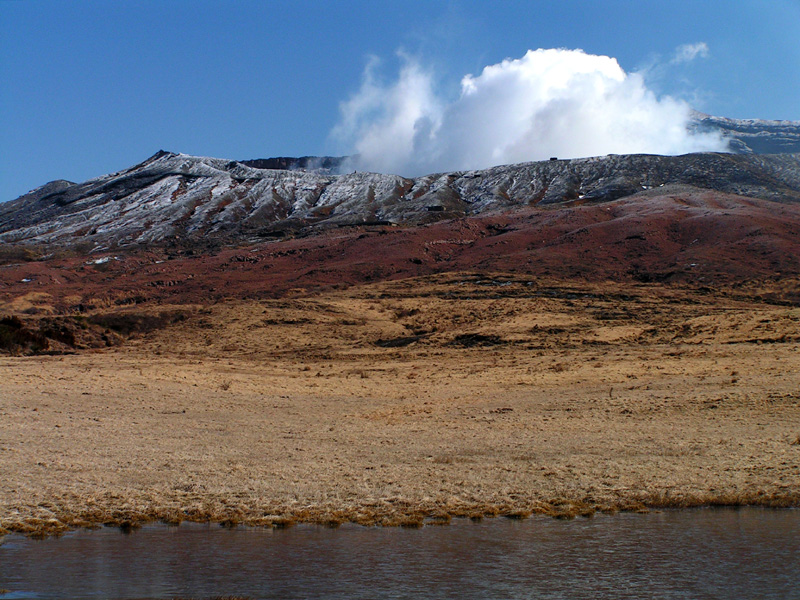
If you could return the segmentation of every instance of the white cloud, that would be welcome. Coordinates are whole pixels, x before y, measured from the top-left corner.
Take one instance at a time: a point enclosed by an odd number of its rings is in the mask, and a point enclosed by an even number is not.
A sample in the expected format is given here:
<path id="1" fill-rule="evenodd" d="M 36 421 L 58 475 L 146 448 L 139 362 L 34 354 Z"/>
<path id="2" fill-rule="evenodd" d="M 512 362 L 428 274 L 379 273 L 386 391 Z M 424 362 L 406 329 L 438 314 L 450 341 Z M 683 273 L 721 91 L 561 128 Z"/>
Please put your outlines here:
<path id="1" fill-rule="evenodd" d="M 677 47 L 674 55 L 671 61 L 671 64 L 678 64 L 692 61 L 699 57 L 704 58 L 708 57 L 709 53 L 708 45 L 704 42 L 700 42 L 692 44 L 685 44 Z"/>
<path id="2" fill-rule="evenodd" d="M 433 76 L 407 55 L 396 81 L 381 84 L 376 77 L 377 60 L 372 60 L 366 69 L 360 90 L 341 106 L 341 120 L 331 135 L 346 145 L 348 152 L 358 154 L 358 169 L 414 175 L 440 171 L 483 168 L 499 164 L 545 159 L 551 156 L 568 157 L 633 153 L 678 154 L 686 152 L 727 149 L 719 136 L 692 133 L 688 128 L 691 110 L 688 104 L 669 97 L 658 98 L 647 88 L 641 75 L 625 73 L 614 58 L 587 54 L 580 50 L 542 49 L 527 52 L 521 59 L 510 59 L 485 67 L 479 75 L 467 75 L 462 79 L 460 97 L 448 103 L 436 94 Z"/>

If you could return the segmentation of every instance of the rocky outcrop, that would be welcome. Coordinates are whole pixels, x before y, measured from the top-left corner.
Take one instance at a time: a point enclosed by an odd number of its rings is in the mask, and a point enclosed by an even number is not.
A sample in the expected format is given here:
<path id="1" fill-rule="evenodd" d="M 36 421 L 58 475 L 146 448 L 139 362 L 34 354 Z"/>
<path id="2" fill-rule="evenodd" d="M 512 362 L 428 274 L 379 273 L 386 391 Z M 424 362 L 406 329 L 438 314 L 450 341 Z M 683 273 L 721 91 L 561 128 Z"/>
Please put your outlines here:
<path id="1" fill-rule="evenodd" d="M 297 157 L 276 157 L 264 159 L 255 159 L 239 161 L 244 165 L 255 168 L 260 169 L 297 170 L 303 170 L 329 174 L 334 173 L 339 173 L 345 170 L 350 157 L 311 156 Z"/>

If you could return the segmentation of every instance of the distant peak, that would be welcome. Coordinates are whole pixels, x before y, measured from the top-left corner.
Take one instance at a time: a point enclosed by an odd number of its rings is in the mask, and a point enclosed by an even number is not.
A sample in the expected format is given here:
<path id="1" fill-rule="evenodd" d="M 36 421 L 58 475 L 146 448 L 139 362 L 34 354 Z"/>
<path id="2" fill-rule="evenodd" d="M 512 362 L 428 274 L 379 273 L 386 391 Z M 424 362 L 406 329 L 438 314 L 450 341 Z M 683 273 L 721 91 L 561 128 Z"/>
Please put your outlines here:
<path id="1" fill-rule="evenodd" d="M 178 154 L 160 149 L 154 154 L 148 158 L 141 162 L 127 169 L 122 172 L 130 172 L 147 166 L 160 159 L 165 157 L 169 157 L 169 158 L 178 156 Z"/>
<path id="2" fill-rule="evenodd" d="M 174 157 L 179 155 L 175 153 L 161 149 L 149 158 L 144 162 L 150 162 L 159 159 L 163 157 Z"/>

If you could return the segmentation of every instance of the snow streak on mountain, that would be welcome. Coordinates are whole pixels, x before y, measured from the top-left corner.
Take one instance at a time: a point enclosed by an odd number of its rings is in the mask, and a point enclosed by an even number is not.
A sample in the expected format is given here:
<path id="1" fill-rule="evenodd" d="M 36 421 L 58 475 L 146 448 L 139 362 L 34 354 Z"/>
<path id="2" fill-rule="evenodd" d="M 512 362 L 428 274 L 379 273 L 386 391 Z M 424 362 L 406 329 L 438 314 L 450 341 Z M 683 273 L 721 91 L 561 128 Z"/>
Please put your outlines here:
<path id="1" fill-rule="evenodd" d="M 83 244 L 98 248 L 211 240 L 236 244 L 355 225 L 419 225 L 441 220 L 528 207 L 544 208 L 566 203 L 571 205 L 607 202 L 679 185 L 782 202 L 800 202 L 800 154 L 760 155 L 700 153 L 674 157 L 633 155 L 536 162 L 494 167 L 486 170 L 433 174 L 411 179 L 393 175 L 359 172 L 340 175 L 312 171 L 264 169 L 229 160 L 160 152 L 137 166 L 78 184 L 62 181 L 52 182 L 13 201 L 0 204 L 0 243 L 50 245 Z"/>

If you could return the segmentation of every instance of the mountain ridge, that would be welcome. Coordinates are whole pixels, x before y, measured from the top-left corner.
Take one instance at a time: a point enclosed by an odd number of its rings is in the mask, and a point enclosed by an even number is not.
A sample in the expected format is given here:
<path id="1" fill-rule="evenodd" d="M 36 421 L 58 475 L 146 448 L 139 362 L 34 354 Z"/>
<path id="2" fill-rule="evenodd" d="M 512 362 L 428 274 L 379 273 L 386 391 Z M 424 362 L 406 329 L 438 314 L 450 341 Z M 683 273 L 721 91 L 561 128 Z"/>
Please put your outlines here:
<path id="1" fill-rule="evenodd" d="M 734 153 L 753 154 L 792 153 L 800 152 L 800 121 L 752 119 L 735 119 L 711 116 L 703 113 L 694 112 L 690 128 L 702 132 L 717 132 L 728 142 L 730 151 Z"/>
<path id="2" fill-rule="evenodd" d="M 307 233 L 335 227 L 371 224 L 418 225 L 446 219 L 529 206 L 545 207 L 566 204 L 605 202 L 635 195 L 664 185 L 681 185 L 779 202 L 800 202 L 800 154 L 767 155 L 703 153 L 678 156 L 622 155 L 504 165 L 483 170 L 433 174 L 415 178 L 360 172 L 336 175 L 299 170 L 258 169 L 237 161 L 159 151 L 148 159 L 128 169 L 76 184 L 64 181 L 52 182 L 0 207 L 0 241 L 6 243 L 39 244 L 66 246 L 80 242 L 102 247 L 155 244 L 171 240 L 198 237 L 236 243 Z"/>

